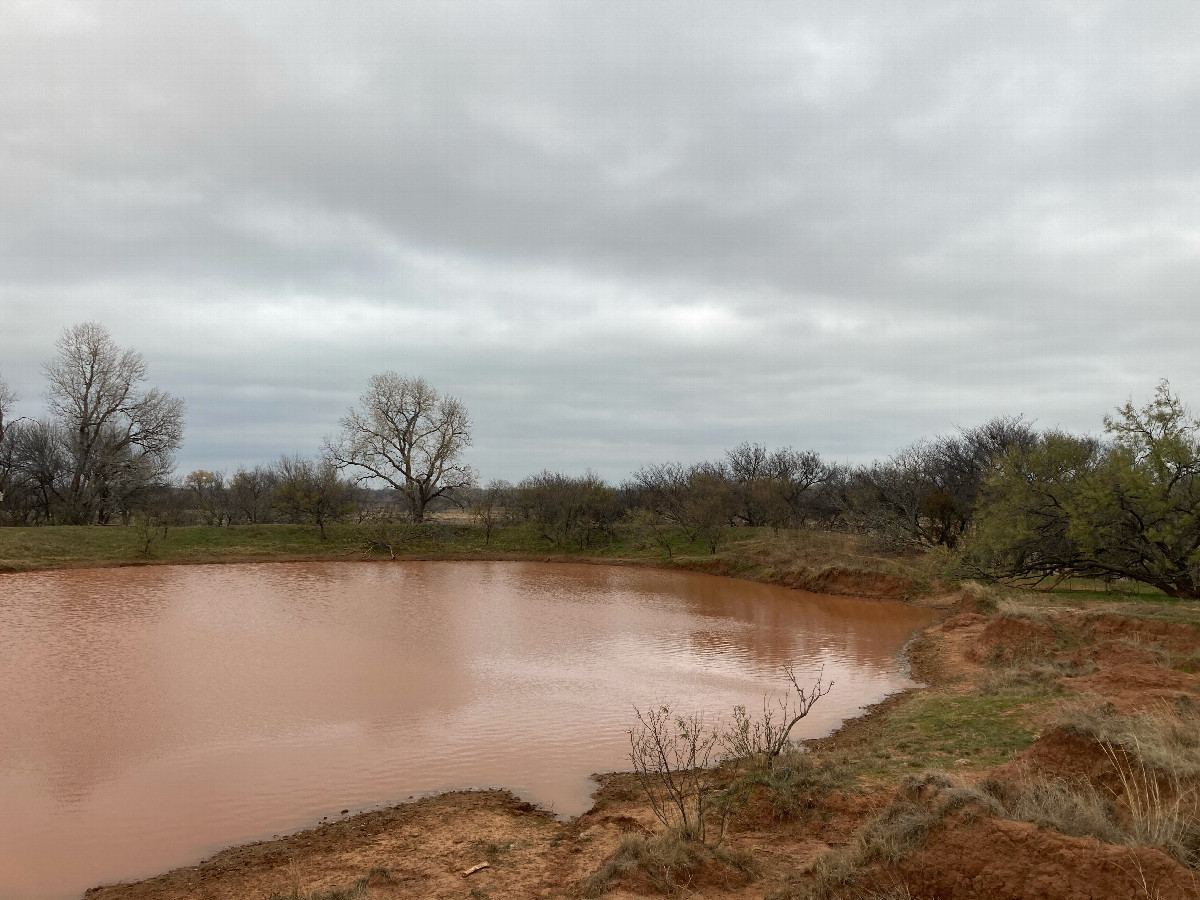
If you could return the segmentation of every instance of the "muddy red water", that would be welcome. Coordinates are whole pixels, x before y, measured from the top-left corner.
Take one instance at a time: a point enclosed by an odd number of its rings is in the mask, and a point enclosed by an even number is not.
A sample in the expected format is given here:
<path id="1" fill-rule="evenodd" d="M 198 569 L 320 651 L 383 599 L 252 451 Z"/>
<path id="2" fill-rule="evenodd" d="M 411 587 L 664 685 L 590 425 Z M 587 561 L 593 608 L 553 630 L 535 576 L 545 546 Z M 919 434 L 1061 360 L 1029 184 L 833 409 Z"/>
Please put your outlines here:
<path id="1" fill-rule="evenodd" d="M 309 563 L 91 570 L 0 576 L 0 898 L 74 898 L 91 885 L 140 877 L 197 860 L 222 847 L 312 825 L 320 819 L 441 789 L 500 785 L 568 816 L 589 806 L 590 773 L 626 767 L 631 708 L 661 702 L 721 715 L 740 702 L 753 707 L 781 688 L 781 665 L 791 662 L 809 679 L 822 669 L 837 684 L 795 736 L 823 735 L 865 705 L 909 684 L 898 663 L 899 648 L 929 614 L 900 604 L 815 595 L 710 576 L 585 565 L 420 562 L 383 564 Z"/>

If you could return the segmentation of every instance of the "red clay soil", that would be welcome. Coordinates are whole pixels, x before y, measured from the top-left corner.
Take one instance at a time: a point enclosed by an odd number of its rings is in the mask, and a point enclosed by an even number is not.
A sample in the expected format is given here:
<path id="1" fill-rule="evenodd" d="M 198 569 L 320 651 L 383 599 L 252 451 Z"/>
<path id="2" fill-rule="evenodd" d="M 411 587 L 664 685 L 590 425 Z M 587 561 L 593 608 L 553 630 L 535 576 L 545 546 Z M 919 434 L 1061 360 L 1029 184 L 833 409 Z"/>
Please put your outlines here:
<path id="1" fill-rule="evenodd" d="M 972 821 L 952 822 L 932 836 L 923 848 L 891 872 L 879 873 L 880 884 L 887 885 L 891 874 L 907 885 L 913 898 L 936 898 L 940 900 L 977 900 L 982 897 L 1009 900 L 1116 900 L 1122 898 L 1153 900 L 1198 900 L 1200 887 L 1180 865 L 1158 849 L 1117 847 L 1089 838 L 1070 837 L 1027 823 L 991 818 Z"/>
<path id="2" fill-rule="evenodd" d="M 368 897 L 462 898 L 474 887 L 506 897 L 550 897 L 555 879 L 548 879 L 545 857 L 554 855 L 550 844 L 561 828 L 552 815 L 501 791 L 455 792 L 356 816 L 280 839 L 231 848 L 196 866 L 182 868 L 140 883 L 95 888 L 87 892 L 85 900 L 240 900 L 344 891 L 374 869 L 387 869 L 387 875 L 372 877 Z M 490 859 L 494 863 L 467 882 L 461 872 Z"/>
<path id="3" fill-rule="evenodd" d="M 951 610 L 957 614 L 973 614 L 986 616 L 995 610 L 990 604 L 978 595 L 967 590 L 962 590 L 947 598 L 952 600 Z"/>
<path id="4" fill-rule="evenodd" d="M 1119 641 L 1105 640 L 1092 647 L 1087 648 L 1086 657 L 1102 668 L 1109 668 L 1121 665 L 1139 664 L 1144 665 L 1161 665 L 1163 661 L 1162 655 L 1149 648 Z"/>
<path id="5" fill-rule="evenodd" d="M 994 769 L 991 774 L 996 778 L 1019 780 L 1033 776 L 1048 778 L 1062 778 L 1070 780 L 1085 778 L 1093 784 L 1117 795 L 1122 787 L 1120 776 L 1112 758 L 1094 738 L 1061 728 L 1053 728 L 1046 732 L 1031 746 L 1017 755 L 1012 761 Z M 1125 753 L 1115 748 L 1119 758 L 1125 759 Z"/>
<path id="6" fill-rule="evenodd" d="M 724 559 L 702 560 L 689 559 L 667 564 L 671 567 L 717 575 L 739 577 L 811 592 L 875 599 L 908 600 L 920 595 L 920 585 L 912 579 L 900 576 L 834 567 L 817 569 L 803 568 L 780 570 L 770 568 L 766 560 L 762 560 L 766 568 L 760 571 L 744 572 Z"/>
<path id="7" fill-rule="evenodd" d="M 1103 667 L 1097 672 L 1084 676 L 1062 679 L 1062 683 L 1073 690 L 1096 695 L 1112 705 L 1120 713 L 1129 714 L 1174 701 L 1182 697 L 1194 698 L 1200 691 L 1200 674 L 1189 674 L 1146 663 L 1124 663 L 1113 666 Z"/>
<path id="8" fill-rule="evenodd" d="M 973 627 L 974 626 L 983 624 L 989 621 L 988 617 L 982 614 L 970 612 L 961 612 L 947 619 L 940 624 L 943 631 L 950 631 Z"/>
<path id="9" fill-rule="evenodd" d="M 1149 619 L 1141 619 L 1111 614 L 1103 614 L 1088 618 L 1085 628 L 1093 641 L 1105 639 L 1136 639 L 1148 644 L 1155 644 L 1175 654 L 1189 654 L 1200 650 L 1200 629 L 1190 624 Z"/>
<path id="10" fill-rule="evenodd" d="M 1010 662 L 1014 660 L 1042 657 L 1052 652 L 1058 642 L 1053 629 L 1043 623 L 1008 617 L 1003 617 L 990 620 L 969 652 L 970 659 L 977 662 L 994 661 Z"/>
<path id="11" fill-rule="evenodd" d="M 867 573 L 835 568 L 810 574 L 798 573 L 804 577 L 796 579 L 797 583 L 787 585 L 820 593 L 898 600 L 908 598 L 916 593 L 916 583 L 909 579 L 877 573 Z"/>

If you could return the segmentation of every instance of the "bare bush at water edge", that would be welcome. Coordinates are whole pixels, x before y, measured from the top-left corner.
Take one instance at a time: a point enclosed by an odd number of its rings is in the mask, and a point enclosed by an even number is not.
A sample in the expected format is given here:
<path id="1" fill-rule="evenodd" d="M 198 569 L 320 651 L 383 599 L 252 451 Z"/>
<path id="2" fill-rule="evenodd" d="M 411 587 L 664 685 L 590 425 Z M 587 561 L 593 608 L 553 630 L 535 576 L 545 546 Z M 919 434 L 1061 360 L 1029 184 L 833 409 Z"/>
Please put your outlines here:
<path id="1" fill-rule="evenodd" d="M 823 683 L 823 671 L 819 674 L 812 687 L 807 690 L 800 688 L 793 666 L 785 666 L 784 671 L 793 689 L 791 693 L 771 704 L 768 698 L 764 698 L 761 719 L 752 719 L 743 705 L 734 708 L 732 725 L 720 738 L 731 757 L 761 759 L 768 769 L 789 745 L 791 732 L 796 724 L 808 715 L 815 703 L 832 690 L 833 682 Z"/>
<path id="2" fill-rule="evenodd" d="M 810 689 L 801 688 L 791 665 L 783 668 L 793 692 L 773 703 L 764 698 L 762 719 L 753 719 L 742 705 L 734 708 L 731 726 L 724 730 L 706 723 L 701 715 L 681 716 L 665 705 L 644 712 L 635 708 L 637 723 L 629 732 L 631 763 L 656 817 L 666 829 L 676 831 L 686 838 L 719 847 L 730 815 L 742 793 L 735 788 L 725 789 L 716 784 L 709 767 L 723 759 L 744 758 L 767 770 L 790 744 L 790 734 L 798 722 L 807 716 L 820 698 L 828 694 L 833 685 L 824 683 L 822 673 Z"/>

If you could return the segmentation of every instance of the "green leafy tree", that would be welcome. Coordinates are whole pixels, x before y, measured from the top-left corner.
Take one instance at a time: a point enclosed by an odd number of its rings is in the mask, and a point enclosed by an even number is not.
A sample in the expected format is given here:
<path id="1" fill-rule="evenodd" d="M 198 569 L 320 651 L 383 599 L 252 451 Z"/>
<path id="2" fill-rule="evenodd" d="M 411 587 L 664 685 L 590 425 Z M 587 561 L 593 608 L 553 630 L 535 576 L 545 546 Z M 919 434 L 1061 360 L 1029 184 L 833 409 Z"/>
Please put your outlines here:
<path id="1" fill-rule="evenodd" d="M 1126 578 L 1155 586 L 1171 597 L 1200 598 L 1200 425 L 1164 379 L 1157 387 L 1154 398 L 1140 409 L 1128 402 L 1105 420 L 1108 444 L 1056 432 L 1044 435 L 1033 447 L 1015 449 L 1000 460 L 984 488 L 979 525 L 967 557 L 981 569 L 996 576 L 1046 578 L 1071 574 L 1111 579 Z"/>

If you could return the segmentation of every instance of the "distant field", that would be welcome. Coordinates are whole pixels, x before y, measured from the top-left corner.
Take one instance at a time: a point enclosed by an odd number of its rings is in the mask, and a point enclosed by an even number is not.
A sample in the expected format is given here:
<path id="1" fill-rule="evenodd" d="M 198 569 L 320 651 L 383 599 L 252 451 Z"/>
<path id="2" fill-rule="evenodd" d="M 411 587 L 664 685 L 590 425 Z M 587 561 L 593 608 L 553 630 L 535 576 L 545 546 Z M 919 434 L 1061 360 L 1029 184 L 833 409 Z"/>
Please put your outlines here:
<path id="1" fill-rule="evenodd" d="M 248 561 L 296 558 L 354 559 L 371 556 L 387 558 L 389 551 L 381 542 L 389 542 L 397 555 L 474 556 L 519 555 L 567 555 L 593 557 L 664 558 L 663 548 L 648 541 L 620 536 L 611 541 L 600 535 L 581 548 L 577 542 L 554 544 L 528 525 L 495 528 L 489 543 L 483 528 L 464 521 L 436 521 L 419 526 L 337 525 L 327 526 L 327 539 L 322 540 L 317 527 L 298 525 L 193 526 L 172 528 L 149 537 L 141 528 L 121 526 L 57 526 L 26 528 L 0 528 L 0 571 L 21 571 L 66 567 L 177 562 Z M 689 542 L 681 535 L 672 539 L 672 552 L 689 556 L 707 555 L 707 546 Z M 732 529 L 726 547 L 758 539 L 759 529 Z"/>
<path id="2" fill-rule="evenodd" d="M 1153 586 L 1129 580 L 1123 580 L 1111 583 L 1106 583 L 1098 579 L 1068 578 L 1054 588 L 1053 593 L 1077 599 L 1097 599 L 1101 600 L 1118 598 L 1133 599 L 1140 598 L 1160 600 L 1166 599 L 1166 594 Z"/>

